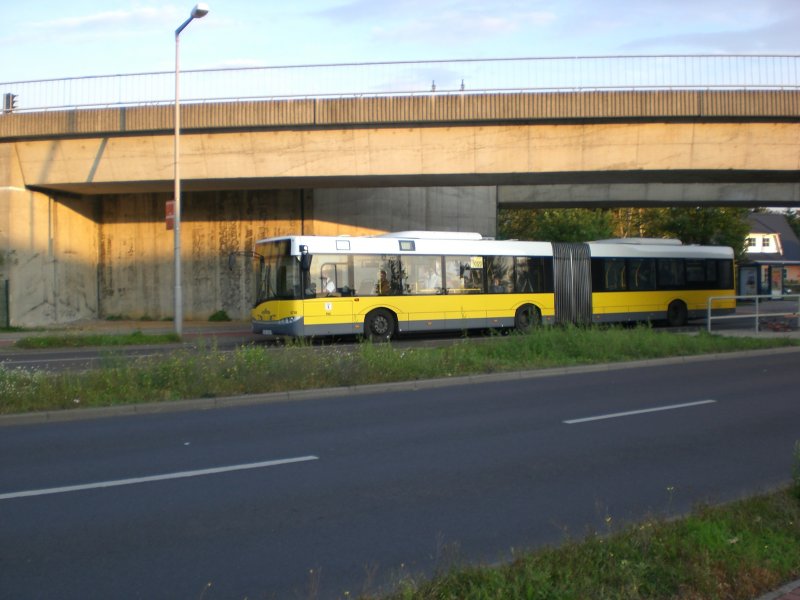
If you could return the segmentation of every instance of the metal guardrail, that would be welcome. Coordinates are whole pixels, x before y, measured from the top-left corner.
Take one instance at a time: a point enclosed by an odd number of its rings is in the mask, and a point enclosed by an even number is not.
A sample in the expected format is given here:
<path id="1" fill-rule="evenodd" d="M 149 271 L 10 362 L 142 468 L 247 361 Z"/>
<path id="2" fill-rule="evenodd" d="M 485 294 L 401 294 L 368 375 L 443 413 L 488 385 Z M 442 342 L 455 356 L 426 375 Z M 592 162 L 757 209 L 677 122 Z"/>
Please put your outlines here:
<path id="1" fill-rule="evenodd" d="M 181 72 L 181 101 L 188 103 L 275 99 L 282 98 L 353 97 L 397 95 L 478 93 L 485 92 L 630 90 L 667 89 L 778 89 L 789 90 L 800 89 L 800 55 L 665 55 L 661 56 L 617 56 L 481 59 L 332 64 L 187 70 Z M 174 71 L 110 75 L 0 83 L 0 94 L 6 99 L 2 112 L 18 112 L 100 107 L 169 104 L 174 102 Z"/>
<path id="2" fill-rule="evenodd" d="M 777 298 L 771 295 L 751 295 L 719 296 L 709 297 L 707 301 L 707 332 L 712 333 L 712 321 L 740 319 L 753 319 L 754 323 L 754 329 L 756 333 L 760 332 L 762 318 L 777 318 L 785 320 L 788 325 L 793 319 L 795 322 L 794 327 L 800 329 L 800 294 L 788 294 Z M 718 315 L 712 317 L 712 307 L 714 302 L 721 300 L 754 300 L 754 312 L 750 314 Z M 775 312 L 761 312 L 761 303 L 763 300 L 772 301 L 788 301 L 794 298 L 797 302 L 797 308 L 790 312 L 785 311 Z"/>

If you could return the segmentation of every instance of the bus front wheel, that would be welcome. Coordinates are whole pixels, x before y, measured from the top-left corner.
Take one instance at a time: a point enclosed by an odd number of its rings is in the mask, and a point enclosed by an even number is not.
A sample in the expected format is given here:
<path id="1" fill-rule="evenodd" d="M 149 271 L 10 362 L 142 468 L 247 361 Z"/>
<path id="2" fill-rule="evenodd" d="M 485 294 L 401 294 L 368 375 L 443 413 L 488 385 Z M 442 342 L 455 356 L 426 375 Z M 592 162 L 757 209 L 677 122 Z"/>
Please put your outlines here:
<path id="1" fill-rule="evenodd" d="M 686 325 L 688 321 L 688 312 L 686 304 L 682 301 L 676 300 L 671 302 L 667 310 L 667 321 L 670 327 L 681 327 Z"/>
<path id="2" fill-rule="evenodd" d="M 516 331 L 521 332 L 527 332 L 541 324 L 541 315 L 538 308 L 530 304 L 526 304 L 517 309 L 514 322 Z"/>
<path id="3" fill-rule="evenodd" d="M 376 342 L 382 342 L 389 341 L 395 333 L 395 322 L 394 315 L 389 311 L 385 309 L 376 309 L 367 315 L 365 321 L 364 329 L 366 337 L 371 341 Z"/>

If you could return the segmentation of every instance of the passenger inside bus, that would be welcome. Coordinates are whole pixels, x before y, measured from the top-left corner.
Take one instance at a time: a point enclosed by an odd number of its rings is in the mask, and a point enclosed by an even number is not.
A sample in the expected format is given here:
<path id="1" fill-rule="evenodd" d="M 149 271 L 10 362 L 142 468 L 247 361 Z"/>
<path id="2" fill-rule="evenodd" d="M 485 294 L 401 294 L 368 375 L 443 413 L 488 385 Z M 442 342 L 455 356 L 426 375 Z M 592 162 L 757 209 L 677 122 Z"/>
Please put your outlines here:
<path id="1" fill-rule="evenodd" d="M 490 287 L 490 293 L 507 293 L 507 287 L 501 281 L 499 277 L 494 277 L 492 284 Z"/>
<path id="2" fill-rule="evenodd" d="M 437 291 L 441 286 L 441 279 L 433 268 L 427 268 L 423 279 L 420 283 L 420 288 L 426 290 L 433 291 Z"/>
<path id="3" fill-rule="evenodd" d="M 378 283 L 376 285 L 376 293 L 379 295 L 388 295 L 391 293 L 391 289 L 390 284 L 387 278 L 386 270 L 380 270 L 379 275 Z"/>

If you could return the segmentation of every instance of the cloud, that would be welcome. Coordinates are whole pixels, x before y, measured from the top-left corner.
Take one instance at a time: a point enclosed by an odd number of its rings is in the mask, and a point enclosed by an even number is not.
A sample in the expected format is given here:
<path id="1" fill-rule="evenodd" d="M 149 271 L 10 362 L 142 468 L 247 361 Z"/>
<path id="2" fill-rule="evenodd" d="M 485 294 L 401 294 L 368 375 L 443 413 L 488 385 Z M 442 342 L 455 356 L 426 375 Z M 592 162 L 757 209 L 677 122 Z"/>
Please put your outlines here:
<path id="1" fill-rule="evenodd" d="M 800 47 L 800 3 L 796 0 L 662 0 L 606 0 L 602 3 L 583 0 L 541 0 L 529 9 L 553 15 L 549 22 L 537 26 L 520 23 L 520 31 L 535 33 L 530 38 L 530 46 L 534 51 L 562 55 L 594 55 L 628 53 L 739 53 L 756 52 L 797 53 Z M 522 14 L 521 5 L 506 0 L 500 14 L 513 19 Z"/>
<path id="2" fill-rule="evenodd" d="M 349 24 L 360 21 L 377 22 L 381 24 L 371 28 L 374 38 L 379 40 L 412 42 L 421 40 L 436 41 L 467 38 L 471 36 L 500 36 L 533 27 L 547 26 L 556 20 L 556 14 L 548 10 L 535 10 L 536 2 L 515 0 L 496 0 L 490 3 L 476 0 L 441 0 L 437 2 L 422 0 L 401 0 L 385 3 L 372 0 L 355 0 L 318 12 L 318 15 L 340 24 Z"/>
<path id="3" fill-rule="evenodd" d="M 178 11 L 171 6 L 157 8 L 145 7 L 127 11 L 123 10 L 101 12 L 88 15 L 64 17 L 62 18 L 31 23 L 32 27 L 44 31 L 73 32 L 100 31 L 110 29 L 119 29 L 138 28 L 150 25 L 156 25 L 163 28 L 164 22 L 173 22 L 179 18 Z"/>
<path id="4" fill-rule="evenodd" d="M 727 53 L 797 53 L 800 49 L 800 39 L 797 34 L 800 29 L 800 10 L 793 14 L 785 12 L 780 17 L 764 24 L 749 27 L 699 31 L 691 33 L 678 33 L 659 36 L 645 37 L 624 44 L 620 47 L 625 50 L 646 52 L 665 51 Z M 739 20 L 738 24 L 754 23 L 752 20 Z"/>

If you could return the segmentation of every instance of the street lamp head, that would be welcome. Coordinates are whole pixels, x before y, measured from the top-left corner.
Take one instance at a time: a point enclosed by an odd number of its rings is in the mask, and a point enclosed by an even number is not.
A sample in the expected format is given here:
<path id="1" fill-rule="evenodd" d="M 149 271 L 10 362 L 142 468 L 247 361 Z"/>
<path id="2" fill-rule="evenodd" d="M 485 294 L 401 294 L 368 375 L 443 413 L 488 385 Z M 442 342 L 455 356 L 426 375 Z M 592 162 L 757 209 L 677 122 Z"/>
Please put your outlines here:
<path id="1" fill-rule="evenodd" d="M 199 3 L 194 6 L 191 12 L 190 17 L 183 22 L 175 31 L 176 45 L 178 41 L 178 37 L 183 30 L 190 24 L 192 20 L 204 17 L 208 14 L 209 10 L 208 4 L 204 3 Z"/>
<path id="2" fill-rule="evenodd" d="M 193 18 L 201 18 L 207 15 L 209 11 L 209 7 L 207 3 L 199 3 L 192 9 L 191 16 Z"/>

